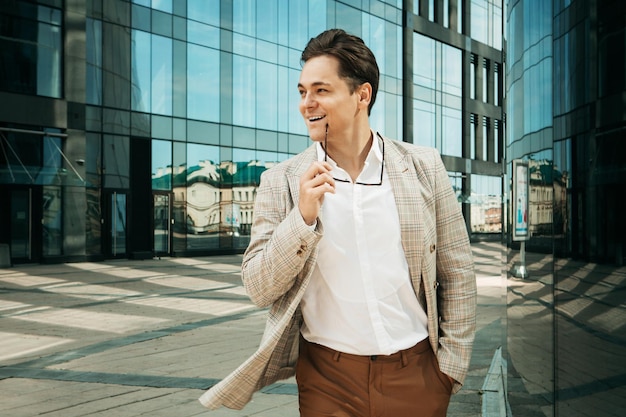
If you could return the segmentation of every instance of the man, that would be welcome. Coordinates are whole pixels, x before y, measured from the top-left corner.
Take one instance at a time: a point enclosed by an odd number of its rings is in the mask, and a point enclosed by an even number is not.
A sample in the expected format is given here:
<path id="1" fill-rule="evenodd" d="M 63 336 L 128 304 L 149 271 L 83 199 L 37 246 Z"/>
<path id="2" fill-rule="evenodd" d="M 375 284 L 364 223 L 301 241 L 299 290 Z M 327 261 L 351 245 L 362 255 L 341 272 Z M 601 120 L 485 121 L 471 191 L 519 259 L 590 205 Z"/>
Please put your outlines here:
<path id="1" fill-rule="evenodd" d="M 359 38 L 333 28 L 310 40 L 302 55 L 303 66 L 298 87 L 301 98 L 299 107 L 314 144 L 302 153 L 263 173 L 258 191 L 250 245 L 243 256 L 242 277 L 249 296 L 259 307 L 270 307 L 266 328 L 259 349 L 249 360 L 199 399 L 208 408 L 224 406 L 240 409 L 250 400 L 253 392 L 276 381 L 296 374 L 301 416 L 445 416 L 451 394 L 459 390 L 468 368 L 475 329 L 476 286 L 471 251 L 464 221 L 439 154 L 435 150 L 393 141 L 371 131 L 368 118 L 378 90 L 379 71 L 373 54 Z"/>

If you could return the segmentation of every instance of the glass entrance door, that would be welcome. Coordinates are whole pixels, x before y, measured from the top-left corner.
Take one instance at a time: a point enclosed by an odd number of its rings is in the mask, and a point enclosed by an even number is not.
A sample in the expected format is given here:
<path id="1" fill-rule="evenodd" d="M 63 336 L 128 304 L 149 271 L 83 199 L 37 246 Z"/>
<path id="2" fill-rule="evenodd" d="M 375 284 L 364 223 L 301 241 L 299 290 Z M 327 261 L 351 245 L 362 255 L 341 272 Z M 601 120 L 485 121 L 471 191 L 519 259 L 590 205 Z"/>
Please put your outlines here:
<path id="1" fill-rule="evenodd" d="M 42 188 L 37 186 L 9 185 L 0 185 L 0 217 L 4 220 L 0 226 L 0 242 L 8 244 L 10 248 L 11 261 L 15 263 L 21 263 L 40 262 L 42 255 L 43 220 L 42 215 Z"/>
<path id="2" fill-rule="evenodd" d="M 153 193 L 153 225 L 154 223 L 153 250 L 154 254 L 159 255 L 169 255 L 171 251 L 170 238 L 171 222 L 172 224 L 171 216 L 170 195 L 166 193 Z"/>
<path id="3" fill-rule="evenodd" d="M 111 255 L 114 257 L 126 255 L 127 251 L 126 247 L 127 227 L 127 216 L 126 193 L 111 192 L 109 199 L 109 215 L 108 217 L 109 225 L 108 229 L 109 233 L 109 243 L 108 247 Z"/>
<path id="4" fill-rule="evenodd" d="M 10 200 L 10 245 L 12 258 L 28 260 L 32 260 L 32 190 L 30 189 L 16 189 L 11 191 Z"/>

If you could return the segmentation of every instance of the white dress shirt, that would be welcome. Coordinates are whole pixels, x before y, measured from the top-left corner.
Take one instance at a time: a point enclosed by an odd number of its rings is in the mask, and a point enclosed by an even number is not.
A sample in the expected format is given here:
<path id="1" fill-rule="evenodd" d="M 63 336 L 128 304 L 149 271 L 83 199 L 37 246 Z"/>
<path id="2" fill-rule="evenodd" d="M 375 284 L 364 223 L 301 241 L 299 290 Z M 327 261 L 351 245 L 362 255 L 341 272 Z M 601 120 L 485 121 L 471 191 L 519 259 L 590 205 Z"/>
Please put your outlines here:
<path id="1" fill-rule="evenodd" d="M 333 168 L 332 174 L 334 178 L 350 180 L 349 183 L 335 181 L 335 194 L 326 193 L 319 218 L 324 225 L 324 235 L 320 241 L 318 260 L 301 304 L 304 322 L 301 332 L 304 338 L 311 342 L 327 346 L 338 351 L 360 355 L 391 354 L 410 347 L 427 337 L 427 317 L 413 290 L 406 260 L 401 241 L 400 224 L 391 184 L 385 170 L 381 186 L 360 185 L 352 183 L 348 174 L 328 157 L 328 161 Z M 380 180 L 383 159 L 379 137 L 372 132 L 374 139 L 363 169 L 356 182 L 377 184 Z M 318 143 L 318 160 L 324 160 L 324 150 Z"/>

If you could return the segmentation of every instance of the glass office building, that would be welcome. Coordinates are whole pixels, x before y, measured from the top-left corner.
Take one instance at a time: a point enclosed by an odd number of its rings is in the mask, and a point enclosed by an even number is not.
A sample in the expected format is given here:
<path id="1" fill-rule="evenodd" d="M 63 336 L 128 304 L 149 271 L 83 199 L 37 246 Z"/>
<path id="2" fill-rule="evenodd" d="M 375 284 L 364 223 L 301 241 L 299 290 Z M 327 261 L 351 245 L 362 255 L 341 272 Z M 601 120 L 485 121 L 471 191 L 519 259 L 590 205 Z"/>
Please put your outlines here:
<path id="1" fill-rule="evenodd" d="M 68 2 L 60 0 L 8 0 L 0 4 L 0 242 L 9 251 L 13 263 L 52 262 L 122 257 L 187 256 L 242 252 L 248 243 L 256 190 L 261 172 L 305 149 L 311 143 L 298 110 L 297 83 L 301 67 L 300 54 L 309 39 L 327 28 L 340 27 L 363 38 L 376 54 L 381 70 L 380 91 L 370 119 L 373 127 L 389 137 L 439 148 L 473 236 L 499 236 L 502 230 L 503 114 L 503 15 L 501 1 L 491 0 L 346 0 L 342 1 L 232 0 L 103 0 Z"/>
<path id="2" fill-rule="evenodd" d="M 621 215 L 626 181 L 626 4 L 622 1 L 559 0 L 555 1 L 509 0 L 506 5 L 507 175 L 514 184 L 522 184 L 513 169 L 514 161 L 524 167 L 527 186 L 527 234 L 522 240 L 509 239 L 508 264 L 507 350 L 509 400 L 513 416 L 626 416 L 626 219 Z M 517 193 L 508 196 L 510 221 L 506 222 L 506 235 L 512 237 L 518 227 L 515 206 Z"/>

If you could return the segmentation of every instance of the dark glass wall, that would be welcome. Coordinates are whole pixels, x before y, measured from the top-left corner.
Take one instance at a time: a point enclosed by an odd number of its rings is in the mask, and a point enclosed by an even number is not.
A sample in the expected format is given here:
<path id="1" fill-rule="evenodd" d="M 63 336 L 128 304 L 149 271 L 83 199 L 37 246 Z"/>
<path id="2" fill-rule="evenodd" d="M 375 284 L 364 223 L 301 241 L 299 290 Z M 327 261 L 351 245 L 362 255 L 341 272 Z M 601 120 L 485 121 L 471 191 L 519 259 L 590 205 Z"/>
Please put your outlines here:
<path id="1" fill-rule="evenodd" d="M 509 242 L 508 318 L 509 400 L 514 415 L 595 416 L 620 416 L 626 414 L 626 281 L 624 273 L 625 220 L 619 203 L 626 188 L 626 103 L 625 78 L 625 3 L 620 1 L 585 1 L 581 0 L 542 2 L 521 0 L 508 2 L 507 71 L 507 160 L 521 159 L 528 162 L 530 170 L 529 186 L 530 240 Z M 525 256 L 526 274 L 520 273 L 519 265 Z"/>

